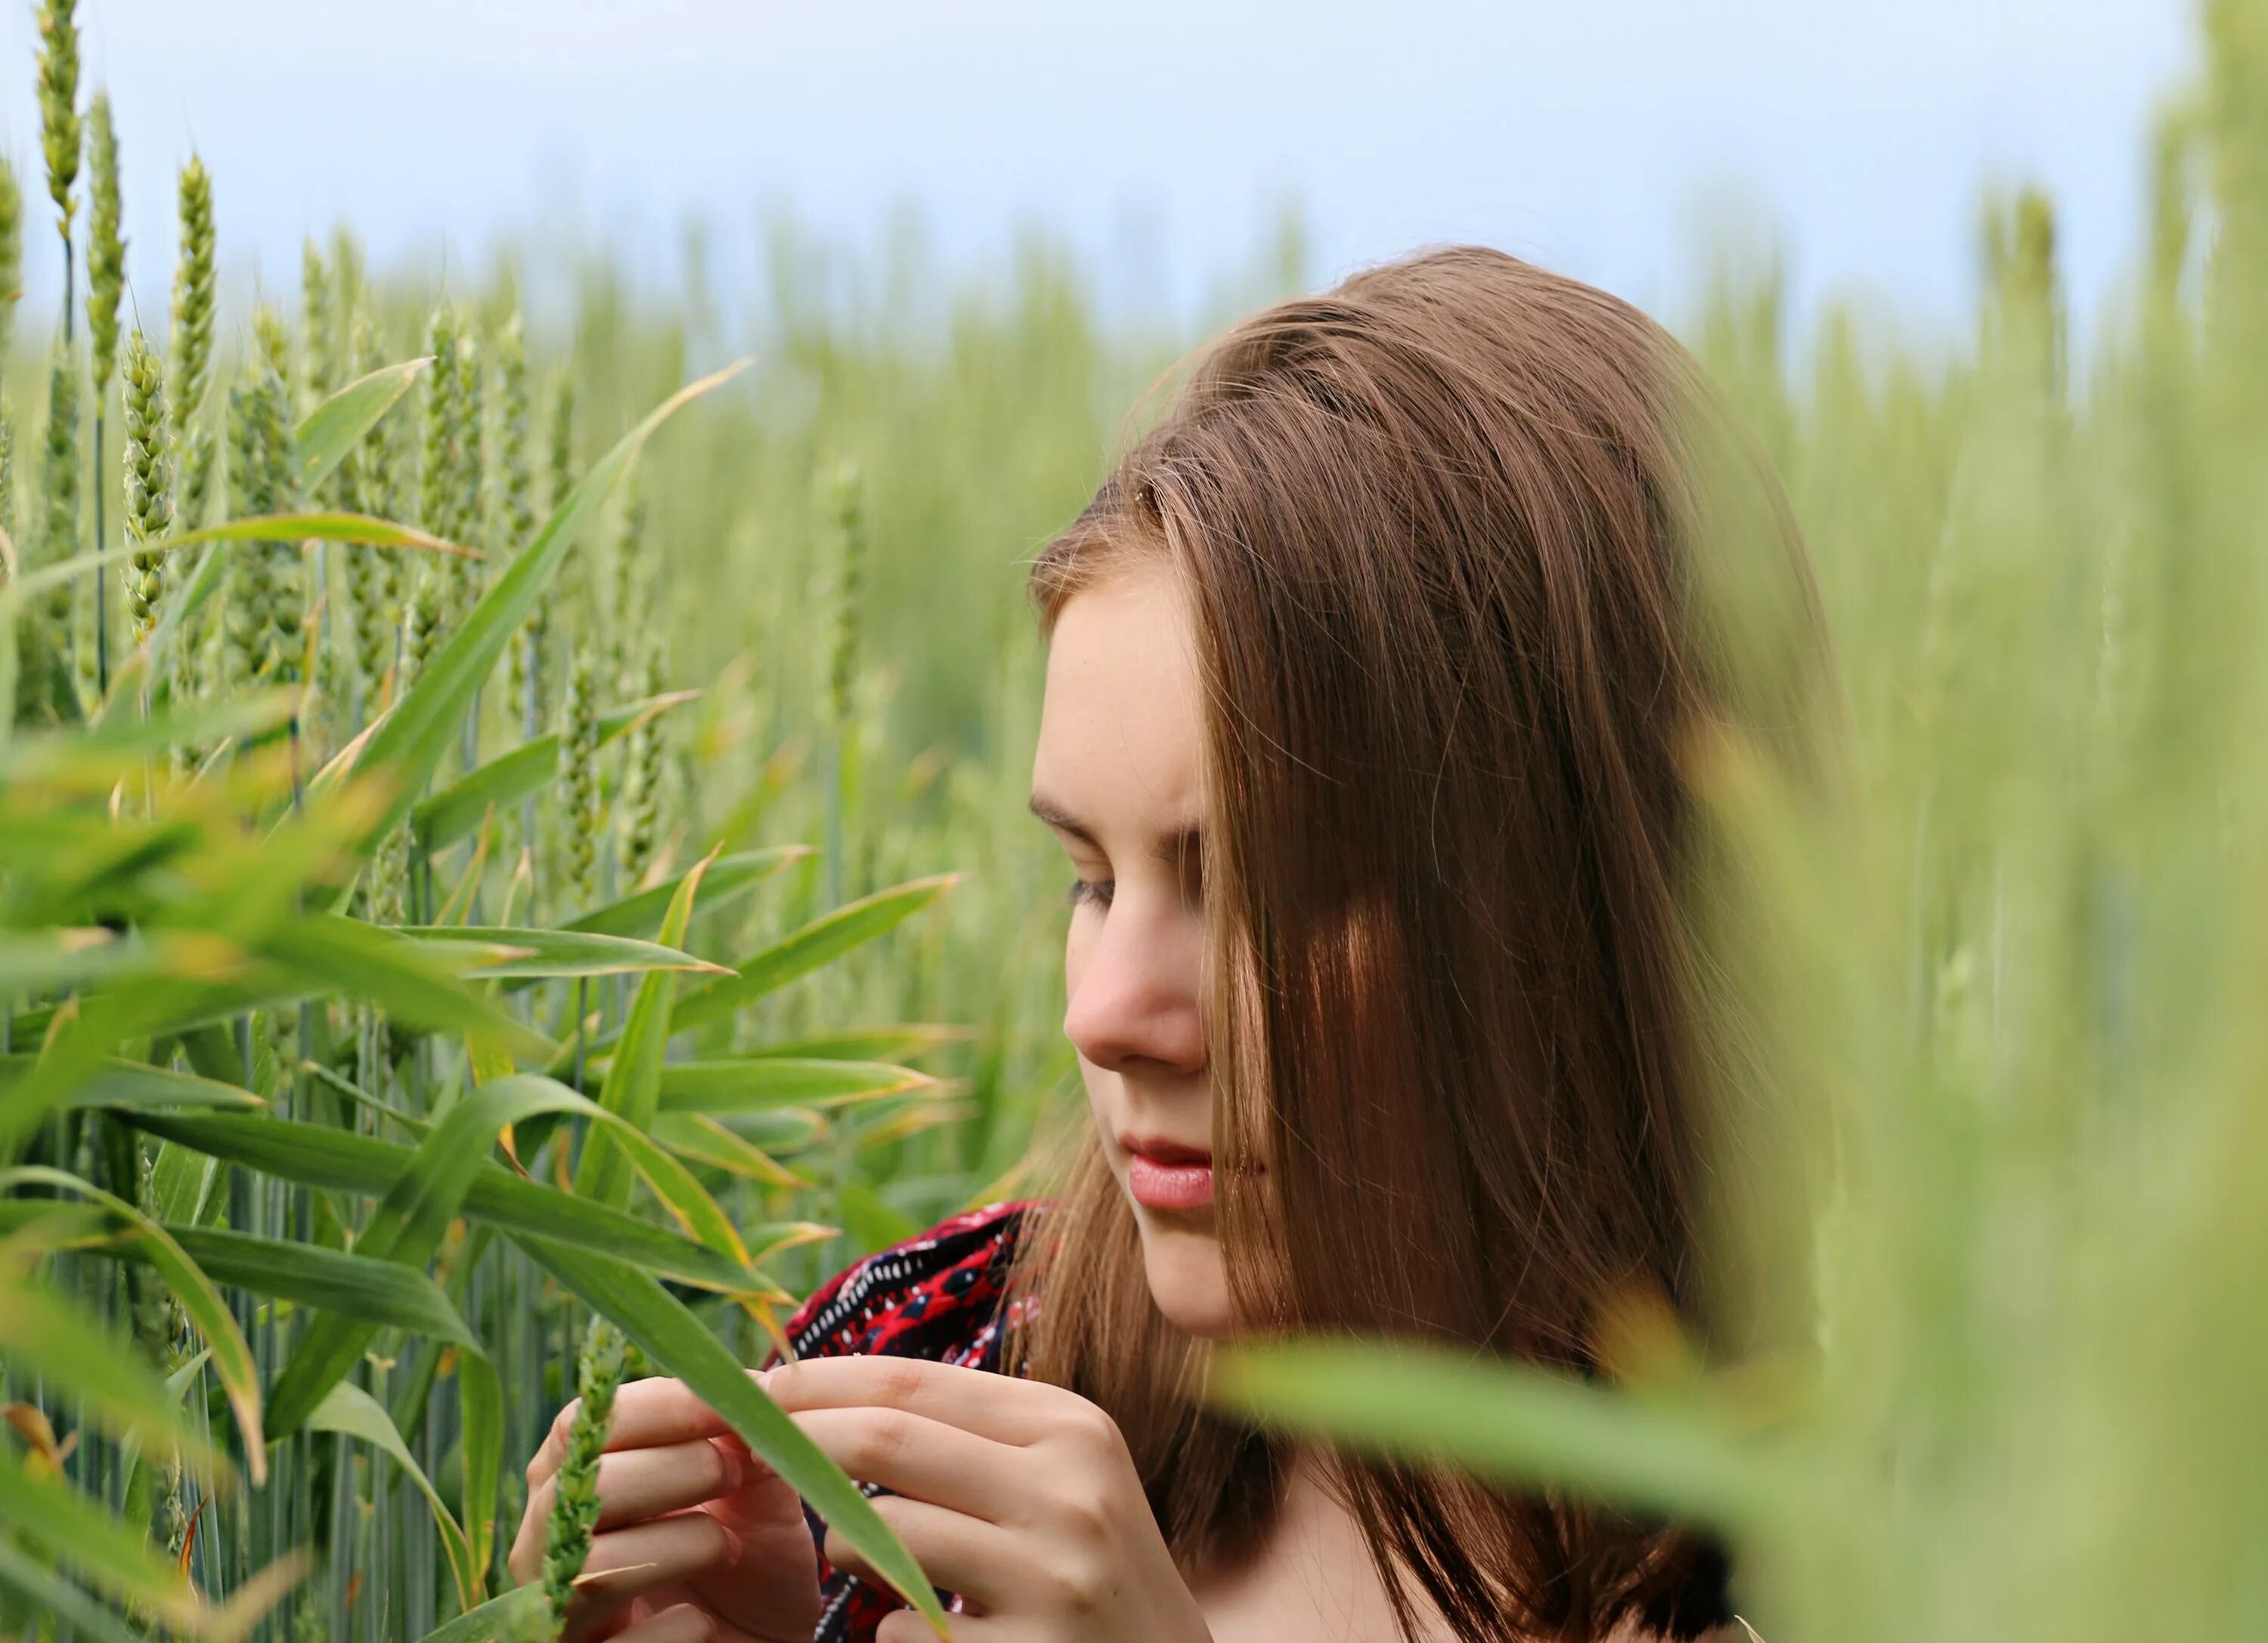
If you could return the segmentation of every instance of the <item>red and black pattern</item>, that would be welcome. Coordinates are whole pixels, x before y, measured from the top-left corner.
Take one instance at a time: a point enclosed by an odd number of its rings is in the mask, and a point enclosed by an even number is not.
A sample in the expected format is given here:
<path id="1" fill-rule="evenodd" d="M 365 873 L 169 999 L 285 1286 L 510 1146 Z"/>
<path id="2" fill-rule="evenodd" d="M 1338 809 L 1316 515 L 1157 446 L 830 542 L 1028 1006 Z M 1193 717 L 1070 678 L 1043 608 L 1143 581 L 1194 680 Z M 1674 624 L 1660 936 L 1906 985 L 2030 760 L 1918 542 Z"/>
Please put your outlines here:
<path id="1" fill-rule="evenodd" d="M 998 1372 L 1006 1278 L 1018 1236 L 1042 1200 L 997 1203 L 953 1217 L 914 1238 L 863 1258 L 828 1281 L 802 1305 L 784 1327 L 798 1358 L 867 1354 L 909 1356 Z M 870 1643 L 883 1617 L 905 1606 L 895 1595 L 829 1566 L 821 1549 L 820 1566 L 824 1606 L 814 1643 Z M 815 1540 L 823 1548 L 826 1525 L 806 1504 L 804 1510 Z M 948 1612 L 961 1612 L 958 1597 L 939 1591 Z M 862 1482 L 859 1488 L 871 1498 L 888 1492 Z"/>

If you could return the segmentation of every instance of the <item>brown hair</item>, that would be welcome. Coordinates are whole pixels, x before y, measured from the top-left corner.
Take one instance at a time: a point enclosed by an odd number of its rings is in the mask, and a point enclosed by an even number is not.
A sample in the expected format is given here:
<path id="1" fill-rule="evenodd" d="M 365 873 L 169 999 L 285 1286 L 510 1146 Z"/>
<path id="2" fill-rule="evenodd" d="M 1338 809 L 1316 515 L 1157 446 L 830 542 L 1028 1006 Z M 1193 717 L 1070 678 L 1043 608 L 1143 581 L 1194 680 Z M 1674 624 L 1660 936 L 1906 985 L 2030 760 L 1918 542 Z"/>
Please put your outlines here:
<path id="1" fill-rule="evenodd" d="M 1697 725 L 1739 723 L 1801 753 L 1834 674 L 1802 549 L 1776 484 L 1727 425 L 1689 355 L 1646 315 L 1604 292 L 1484 249 L 1461 247 L 1380 267 L 1246 320 L 1197 357 L 1166 416 L 1123 457 L 1075 524 L 1036 558 L 1028 584 L 1044 632 L 1071 596 L 1129 554 L 1164 554 L 1186 586 L 1206 703 L 1206 1018 L 1223 1249 L 1239 1316 L 1255 1329 L 1432 1337 L 1593 1374 L 1599 1310 L 1637 1285 L 1665 1297 L 1697 1341 L 1722 1349 L 1733 1323 L 1696 1263 L 1707 1219 L 1702 963 L 1683 888 L 1695 851 L 1692 797 L 1680 760 Z M 1291 1455 L 1281 1440 L 1198 1403 L 1206 1346 L 1167 1325 L 1149 1296 L 1132 1219 L 1090 1125 L 1059 1202 L 1019 1252 L 1013 1287 L 1045 1295 L 1012 1335 L 1011 1362 L 1094 1399 L 1118 1420 L 1183 1567 L 1248 1556 L 1270 1523 Z M 1686 1635 L 1724 1619 L 1725 1558 L 1707 1536 L 1544 1492 L 1505 1492 L 1456 1475 L 1336 1456 L 1332 1482 L 1362 1526 L 1404 1630 L 1416 1634 L 1410 1577 L 1463 1638 L 1598 1637 L 1626 1619 Z M 1739 530 L 1789 621 L 1783 657 L 1743 686 L 1719 658 L 1697 578 L 1710 505 L 1702 443 L 1734 453 L 1750 499 Z"/>

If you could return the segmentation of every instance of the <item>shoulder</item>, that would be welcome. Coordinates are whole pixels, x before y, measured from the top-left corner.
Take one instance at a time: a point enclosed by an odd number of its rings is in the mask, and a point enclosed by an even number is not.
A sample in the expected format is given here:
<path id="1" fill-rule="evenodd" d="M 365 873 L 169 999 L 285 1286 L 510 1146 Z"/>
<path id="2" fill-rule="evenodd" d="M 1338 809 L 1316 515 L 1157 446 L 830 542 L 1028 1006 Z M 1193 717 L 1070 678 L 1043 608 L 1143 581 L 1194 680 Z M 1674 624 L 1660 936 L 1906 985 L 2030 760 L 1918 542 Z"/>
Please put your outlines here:
<path id="1" fill-rule="evenodd" d="M 1046 1206 L 1043 1200 L 1023 1199 L 990 1204 L 946 1219 L 917 1235 L 861 1258 L 828 1279 L 800 1306 L 784 1328 L 798 1358 L 875 1353 L 915 1356 L 980 1367 L 997 1367 L 1006 1278 L 1020 1236 Z"/>

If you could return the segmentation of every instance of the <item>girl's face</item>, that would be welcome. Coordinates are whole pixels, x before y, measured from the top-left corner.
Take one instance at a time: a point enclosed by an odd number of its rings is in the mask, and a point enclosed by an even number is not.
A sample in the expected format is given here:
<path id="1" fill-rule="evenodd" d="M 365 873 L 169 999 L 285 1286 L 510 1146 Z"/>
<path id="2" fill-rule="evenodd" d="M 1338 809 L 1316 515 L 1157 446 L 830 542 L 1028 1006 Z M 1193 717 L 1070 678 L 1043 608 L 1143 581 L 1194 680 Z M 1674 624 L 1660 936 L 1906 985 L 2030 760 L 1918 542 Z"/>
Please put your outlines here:
<path id="1" fill-rule="evenodd" d="M 1163 560 L 1147 559 L 1115 572 L 1071 596 L 1061 608 L 1052 638 L 1033 780 L 1032 808 L 1056 833 L 1077 874 L 1066 946 L 1067 1035 L 1076 1048 L 1102 1147 L 1138 1227 L 1150 1288 L 1164 1316 L 1187 1332 L 1219 1338 L 1230 1333 L 1230 1308 L 1211 1199 L 1211 1099 L 1205 1028 L 1200 1013 L 1204 936 L 1200 782 L 1202 733 L 1191 626 L 1180 586 Z"/>

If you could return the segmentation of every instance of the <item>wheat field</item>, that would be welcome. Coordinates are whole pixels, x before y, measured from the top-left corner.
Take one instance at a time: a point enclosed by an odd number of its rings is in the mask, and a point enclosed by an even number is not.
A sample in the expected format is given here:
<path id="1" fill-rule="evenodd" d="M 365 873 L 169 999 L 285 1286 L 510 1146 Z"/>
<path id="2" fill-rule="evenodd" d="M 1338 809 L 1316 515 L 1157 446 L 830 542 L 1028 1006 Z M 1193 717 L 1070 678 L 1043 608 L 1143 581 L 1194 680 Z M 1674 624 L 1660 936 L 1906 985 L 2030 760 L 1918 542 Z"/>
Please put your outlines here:
<path id="1" fill-rule="evenodd" d="M 745 352 L 593 257 L 563 325 L 530 324 L 510 258 L 478 279 L 372 271 L 350 227 L 311 237 L 297 297 L 249 308 L 217 290 L 212 174 L 185 153 L 174 200 L 122 200 L 109 101 L 82 81 L 73 4 L 45 0 L 36 65 L 42 148 L 0 185 L 0 1635 L 49 1639 L 547 1638 L 591 1527 L 563 1488 L 544 1582 L 515 1590 L 503 1564 L 528 1456 L 560 1404 L 641 1371 L 685 1376 L 882 1571 L 929 1591 L 861 1495 L 747 1379 L 796 1298 L 854 1256 L 1020 1185 L 1034 1135 L 1080 1101 L 1061 1024 L 1062 866 L 1023 806 L 1042 672 L 1017 564 L 1087 498 L 1144 389 L 1191 337 L 1130 334 L 1045 246 L 954 293 L 943 327 L 843 299 L 813 247 L 784 228 Z M 1748 892 L 1718 956 L 1764 1026 L 1748 1051 L 1795 1119 L 1724 1124 L 1725 1239 L 1761 1272 L 1786 1350 L 1722 1364 L 1638 1328 L 1596 1385 L 1344 1343 L 1250 1347 L 1223 1362 L 1220 1396 L 1294 1428 L 1709 1521 L 1735 1548 L 1742 1616 L 1769 1639 L 2239 1638 L 2268 1631 L 2268 953 L 2262 822 L 2268 737 L 2268 3 L 2209 0 L 2201 70 L 2150 129 L 2151 226 L 2093 335 L 2074 335 L 2059 289 L 2054 202 L 2023 189 L 1981 202 L 1973 323 L 1924 345 L 1838 306 L 1798 333 L 1768 270 L 1703 276 L 1680 325 L 1777 463 L 1813 553 L 1846 689 L 1855 805 L 1830 815 L 1728 743 L 1694 776 Z M 123 292 L 123 237 L 171 221 L 182 247 L 169 298 Z M 59 313 L 18 312 L 25 263 L 69 270 Z"/>

